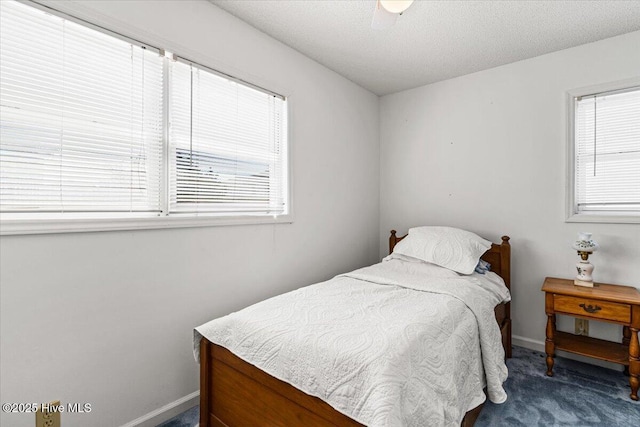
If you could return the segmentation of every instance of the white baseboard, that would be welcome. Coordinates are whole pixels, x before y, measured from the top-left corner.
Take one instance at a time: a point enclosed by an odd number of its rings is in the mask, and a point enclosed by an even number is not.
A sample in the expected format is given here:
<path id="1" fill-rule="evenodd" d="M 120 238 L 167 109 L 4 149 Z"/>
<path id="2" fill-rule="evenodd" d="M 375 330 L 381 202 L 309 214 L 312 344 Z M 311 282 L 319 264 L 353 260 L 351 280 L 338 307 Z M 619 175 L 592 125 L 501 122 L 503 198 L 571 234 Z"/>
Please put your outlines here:
<path id="1" fill-rule="evenodd" d="M 618 371 L 622 371 L 623 369 L 622 365 L 612 363 L 567 352 L 558 350 L 556 353 L 557 355 L 565 358 L 582 362 Z M 513 335 L 512 338 L 512 344 L 532 350 L 545 353 L 545 343 L 542 341 L 536 340 L 521 336 Z"/>
<path id="2" fill-rule="evenodd" d="M 532 339 L 525 337 L 514 335 L 512 337 L 512 344 L 518 346 L 537 351 L 544 352 L 545 346 L 544 342 Z"/>
<path id="3" fill-rule="evenodd" d="M 134 420 L 122 426 L 123 427 L 154 427 L 195 406 L 199 403 L 199 391 L 195 391 L 195 392 L 169 403 Z"/>

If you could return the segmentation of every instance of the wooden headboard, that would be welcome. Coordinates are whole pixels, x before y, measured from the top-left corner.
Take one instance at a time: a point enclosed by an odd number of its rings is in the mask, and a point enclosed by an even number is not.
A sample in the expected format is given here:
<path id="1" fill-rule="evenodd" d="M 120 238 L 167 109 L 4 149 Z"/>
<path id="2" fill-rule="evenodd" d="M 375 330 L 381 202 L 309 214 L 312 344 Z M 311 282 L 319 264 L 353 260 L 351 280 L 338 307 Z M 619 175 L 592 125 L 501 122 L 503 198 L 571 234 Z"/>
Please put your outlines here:
<path id="1" fill-rule="evenodd" d="M 491 270 L 503 278 L 507 287 L 510 289 L 510 251 L 509 236 L 502 236 L 502 240 L 501 244 L 492 243 L 492 247 L 481 256 L 482 259 L 491 264 Z M 406 235 L 399 237 L 396 236 L 396 230 L 392 230 L 389 239 L 389 253 L 391 253 L 397 243 L 407 236 Z"/>
<path id="2" fill-rule="evenodd" d="M 484 253 L 480 258 L 491 264 L 491 270 L 502 277 L 507 287 L 511 290 L 510 271 L 510 251 L 509 236 L 502 236 L 500 244 L 492 243 L 491 248 Z M 505 350 L 505 357 L 508 358 L 512 357 L 512 339 L 510 309 L 510 302 L 498 304 L 495 308 L 495 316 L 501 332 L 502 338 L 502 343 Z M 407 236 L 396 237 L 396 230 L 391 230 L 391 234 L 389 238 L 389 253 L 391 253 L 397 243 Z"/>

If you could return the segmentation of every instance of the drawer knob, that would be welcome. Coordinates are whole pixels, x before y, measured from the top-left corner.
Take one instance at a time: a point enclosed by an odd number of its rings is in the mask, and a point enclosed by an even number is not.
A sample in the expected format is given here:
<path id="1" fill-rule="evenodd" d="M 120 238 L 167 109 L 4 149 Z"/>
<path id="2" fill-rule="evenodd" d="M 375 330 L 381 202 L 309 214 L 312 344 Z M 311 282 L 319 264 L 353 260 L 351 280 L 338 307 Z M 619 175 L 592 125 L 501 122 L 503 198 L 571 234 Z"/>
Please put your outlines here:
<path id="1" fill-rule="evenodd" d="M 595 307 L 591 305 L 588 305 L 588 306 L 583 303 L 579 305 L 579 306 L 583 308 L 586 312 L 590 313 L 594 313 L 602 309 L 601 307 L 596 305 Z"/>

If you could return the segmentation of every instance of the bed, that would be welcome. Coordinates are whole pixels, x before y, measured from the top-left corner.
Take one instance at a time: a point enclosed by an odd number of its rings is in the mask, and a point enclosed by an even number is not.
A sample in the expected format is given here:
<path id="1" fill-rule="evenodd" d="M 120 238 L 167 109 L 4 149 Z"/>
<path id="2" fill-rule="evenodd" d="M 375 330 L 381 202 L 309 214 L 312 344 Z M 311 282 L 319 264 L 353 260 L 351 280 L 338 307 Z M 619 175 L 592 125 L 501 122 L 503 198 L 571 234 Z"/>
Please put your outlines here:
<path id="1" fill-rule="evenodd" d="M 295 387 L 288 382 L 277 378 L 282 375 L 272 375 L 246 361 L 221 345 L 217 344 L 201 335 L 198 340 L 193 339 L 196 346 L 196 356 L 200 363 L 200 427 L 268 426 L 362 426 L 363 424 L 346 415 L 344 410 L 340 411 L 322 399 Z M 508 236 L 503 236 L 500 244 L 494 244 L 480 257 L 491 265 L 491 270 L 502 278 L 506 287 L 510 289 L 510 245 Z M 492 315 L 497 323 L 504 357 L 511 358 L 511 331 L 510 302 L 495 305 Z M 461 423 L 464 427 L 472 426 L 482 409 L 481 403 L 464 413 Z M 389 238 L 389 253 L 393 252 L 395 246 L 407 236 L 397 236 L 393 229 Z M 347 388 L 339 392 L 343 394 L 355 393 Z M 307 366 L 306 369 L 319 369 L 319 366 Z M 313 384 L 302 388 L 314 390 Z M 365 271 L 364 281 L 368 280 L 365 274 L 373 274 Z M 228 335 L 234 332 L 225 331 Z"/>

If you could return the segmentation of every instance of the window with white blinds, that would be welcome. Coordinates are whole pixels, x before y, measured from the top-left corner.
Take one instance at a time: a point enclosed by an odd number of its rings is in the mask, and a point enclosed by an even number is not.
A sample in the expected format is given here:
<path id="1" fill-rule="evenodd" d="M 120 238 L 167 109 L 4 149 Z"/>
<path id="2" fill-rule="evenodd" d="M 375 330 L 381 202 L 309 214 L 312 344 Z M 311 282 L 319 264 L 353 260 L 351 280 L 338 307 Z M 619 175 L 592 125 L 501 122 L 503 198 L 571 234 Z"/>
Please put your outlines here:
<path id="1" fill-rule="evenodd" d="M 287 115 L 284 97 L 187 61 L 170 59 L 164 52 L 46 10 L 14 1 L 0 1 L 0 215 L 3 220 L 68 218 L 123 217 L 258 216 L 271 217 L 288 214 Z"/>
<path id="2" fill-rule="evenodd" d="M 14 1 L 1 1 L 0 6 L 0 121 L 0 208 L 2 212 L 56 214 L 69 213 L 160 212 L 163 102 L 163 63 L 158 53 Z"/>
<path id="3" fill-rule="evenodd" d="M 574 137 L 575 151 L 574 214 L 584 214 L 640 216 L 640 86 L 621 90 L 599 93 L 575 98 Z"/>
<path id="4" fill-rule="evenodd" d="M 286 119 L 284 99 L 276 95 L 265 93 L 190 64 L 176 61 L 171 63 L 170 119 L 170 169 L 169 208 L 171 212 L 180 213 L 252 214 L 279 215 L 286 213 L 286 144 L 285 137 Z"/>

